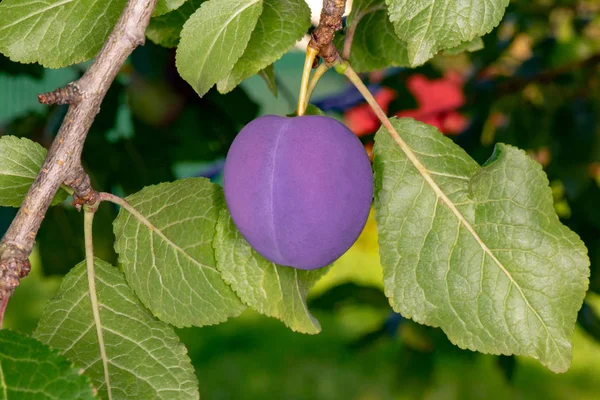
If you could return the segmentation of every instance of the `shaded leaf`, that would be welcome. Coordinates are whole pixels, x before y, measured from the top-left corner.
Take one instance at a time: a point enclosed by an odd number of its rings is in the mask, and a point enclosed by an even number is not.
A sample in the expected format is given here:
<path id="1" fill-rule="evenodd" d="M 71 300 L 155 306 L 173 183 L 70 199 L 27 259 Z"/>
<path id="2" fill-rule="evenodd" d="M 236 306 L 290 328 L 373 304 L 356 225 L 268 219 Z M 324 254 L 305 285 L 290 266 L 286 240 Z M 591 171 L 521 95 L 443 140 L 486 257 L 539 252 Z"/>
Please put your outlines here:
<path id="1" fill-rule="evenodd" d="M 175 10 L 160 16 L 151 18 L 149 25 L 146 31 L 146 36 L 155 43 L 162 46 L 171 48 L 176 47 L 179 42 L 182 28 L 185 23 L 189 18 L 200 6 L 206 0 L 187 0 L 182 6 Z"/>
<path id="2" fill-rule="evenodd" d="M 329 268 L 322 268 L 315 270 L 302 270 L 272 263 L 261 256 L 248 244 L 236 227 L 227 209 L 223 208 L 220 213 L 214 245 L 216 254 L 217 266 L 223 278 L 246 304 L 261 313 L 281 320 L 293 330 L 312 334 L 320 332 L 320 324 L 309 312 L 306 303 L 306 296 L 309 289 L 326 273 Z"/>
<path id="3" fill-rule="evenodd" d="M 200 96 L 204 95 L 213 85 L 226 76 L 243 53 L 254 29 L 262 9 L 262 0 L 211 0 L 202 4 L 200 8 L 187 20 L 181 32 L 181 39 L 177 50 L 176 65 L 181 77 L 189 83 Z"/>
<path id="4" fill-rule="evenodd" d="M 88 60 L 95 56 L 105 41 L 116 22 L 125 5 L 126 0 L 50 0 L 46 1 L 30 0 L 3 0 L 0 4 L 0 51 L 14 61 L 25 63 L 37 62 L 48 68 L 58 68 Z"/>
<path id="5" fill-rule="evenodd" d="M 440 50 L 452 48 L 490 32 L 500 21 L 510 0 L 446 0 L 442 1 L 430 0 L 385 0 L 388 8 L 391 21 L 399 38 L 407 43 L 409 61 L 412 67 L 423 64 Z"/>
<path id="6" fill-rule="evenodd" d="M 308 6 L 304 0 L 290 0 L 286 1 L 274 0 L 262 0 L 263 6 L 261 14 L 244 52 L 229 73 L 218 82 L 217 87 L 220 93 L 227 93 L 237 86 L 241 81 L 259 72 L 277 60 L 297 42 L 308 30 L 311 23 L 310 18 L 311 14 Z"/>
<path id="7" fill-rule="evenodd" d="M 94 318 L 85 261 L 80 263 L 65 276 L 57 297 L 48 303 L 34 334 L 36 338 L 58 350 L 85 369 L 85 374 L 90 377 L 98 389 L 100 398 L 108 398 L 109 389 L 113 399 L 133 398 L 138 399 L 199 399 L 197 383 L 193 368 L 184 348 L 171 327 L 155 319 L 142 305 L 127 284 L 123 275 L 117 268 L 99 259 L 94 259 L 94 278 L 98 304 L 99 321 Z M 103 345 L 99 345 L 98 330 L 102 331 Z M 108 372 L 106 375 L 103 364 L 106 363 Z"/>
<path id="8" fill-rule="evenodd" d="M 394 309 L 404 316 L 428 325 L 441 327 L 451 340 L 460 347 L 492 354 L 514 354 L 534 357 L 553 371 L 564 372 L 570 367 L 572 348 L 571 341 L 577 315 L 588 286 L 589 262 L 585 247 L 577 235 L 561 224 L 555 212 L 547 178 L 541 167 L 522 151 L 507 145 L 499 144 L 490 160 L 482 168 L 461 149 L 431 126 L 409 119 L 394 119 L 393 123 L 410 150 L 405 153 L 384 129 L 377 132 L 375 150 L 375 204 L 385 291 Z M 418 171 L 414 159 L 423 164 Z"/>
<path id="9" fill-rule="evenodd" d="M 46 149 L 40 145 L 26 138 L 19 138 L 12 136 L 2 136 L 0 139 L 0 206 L 8 206 L 19 207 L 40 169 L 47 153 Z M 59 191 L 54 199 L 52 204 L 57 204 L 65 200 L 68 194 L 60 188 Z"/>
<path id="10" fill-rule="evenodd" d="M 32 400 L 57 399 L 95 399 L 93 388 L 88 378 L 80 374 L 79 370 L 65 357 L 36 340 L 8 330 L 0 330 L 0 399 L 5 400 L 11 399 Z"/>
<path id="11" fill-rule="evenodd" d="M 277 86 L 273 63 L 259 72 L 258 74 L 265 82 L 268 88 L 273 95 L 273 96 L 277 97 Z"/>
<path id="12" fill-rule="evenodd" d="M 200 326 L 216 324 L 241 313 L 245 307 L 230 287 L 225 283 L 216 267 L 215 255 L 212 245 L 215 234 L 219 212 L 224 206 L 223 189 L 204 178 L 189 178 L 170 183 L 166 183 L 147 187 L 126 199 L 136 211 L 136 216 L 122 209 L 114 223 L 116 239 L 115 248 L 129 284 L 147 307 L 160 319 L 179 327 L 194 325 Z"/>
<path id="13" fill-rule="evenodd" d="M 349 60 L 356 72 L 368 72 L 392 66 L 409 66 L 406 43 L 398 38 L 390 21 L 384 0 L 355 0 L 350 15 L 348 16 L 346 33 L 355 28 Z M 338 48 L 342 48 L 345 37 L 344 35 L 336 35 Z"/>

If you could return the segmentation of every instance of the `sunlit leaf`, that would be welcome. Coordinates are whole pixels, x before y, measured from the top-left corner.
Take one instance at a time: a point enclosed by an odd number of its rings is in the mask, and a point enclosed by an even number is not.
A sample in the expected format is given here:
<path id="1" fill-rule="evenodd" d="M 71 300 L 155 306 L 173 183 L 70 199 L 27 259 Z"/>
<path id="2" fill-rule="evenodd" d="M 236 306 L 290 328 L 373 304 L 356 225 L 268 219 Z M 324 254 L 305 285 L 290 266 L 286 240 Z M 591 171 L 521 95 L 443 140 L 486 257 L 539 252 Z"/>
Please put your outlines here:
<path id="1" fill-rule="evenodd" d="M 49 68 L 59 68 L 91 59 L 97 54 L 115 24 L 125 5 L 127 0 L 49 0 L 45 1 L 33 0 L 3 0 L 0 4 L 0 51 L 14 61 L 25 63 L 37 62 Z"/>
<path id="2" fill-rule="evenodd" d="M 508 145 L 498 144 L 490 160 L 482 168 L 460 148 L 434 128 L 411 119 L 394 119 L 393 124 L 409 148 L 403 152 L 383 127 L 376 135 L 375 156 L 375 204 L 385 291 L 396 311 L 418 322 L 442 328 L 452 342 L 463 348 L 494 354 L 512 354 L 532 356 L 555 372 L 565 372 L 570 365 L 572 348 L 571 342 L 576 318 L 588 286 L 589 262 L 586 249 L 577 235 L 561 224 L 554 210 L 551 192 L 543 169 L 522 151 Z"/>
<path id="3" fill-rule="evenodd" d="M 85 262 L 80 263 L 65 276 L 57 297 L 48 303 L 34 334 L 36 338 L 58 350 L 75 362 L 92 380 L 99 392 L 99 398 L 109 398 L 109 391 L 114 399 L 199 399 L 198 386 L 193 368 L 184 348 L 171 327 L 155 319 L 140 302 L 127 284 L 123 275 L 117 268 L 99 259 L 95 259 L 93 280 L 98 301 L 98 320 L 94 317 L 90 293 L 90 287 Z M 98 331 L 103 339 L 100 343 Z M 77 397 L 58 397 L 62 399 Z"/>
<path id="4" fill-rule="evenodd" d="M 9 206 L 16 207 L 20 206 L 29 188 L 40 170 L 45 158 L 47 151 L 40 145 L 26 138 L 19 138 L 12 136 L 2 136 L 0 139 L 0 206 Z M 64 201 L 68 194 L 61 188 L 52 203 L 56 204 Z"/>
<path id="5" fill-rule="evenodd" d="M 115 247 L 128 282 L 145 305 L 160 319 L 179 327 L 194 325 L 199 326 L 217 324 L 240 314 L 245 308 L 230 286 L 224 282 L 217 268 L 212 242 L 215 236 L 217 221 L 221 209 L 225 206 L 222 189 L 205 178 L 191 178 L 147 187 L 126 199 L 137 212 L 132 214 L 122 208 L 114 224 L 116 239 Z"/>
<path id="6" fill-rule="evenodd" d="M 91 383 L 68 359 L 36 340 L 8 330 L 0 330 L 0 399 L 4 400 L 17 399 L 25 400 L 66 399 L 96 399 Z"/>
<path id="7" fill-rule="evenodd" d="M 199 96 L 203 96 L 212 86 L 228 74 L 242 55 L 249 41 L 262 9 L 262 0 L 211 0 L 203 3 L 201 7 L 188 19 L 181 32 L 181 39 L 177 50 L 176 65 L 181 76 L 192 86 Z"/>
<path id="8" fill-rule="evenodd" d="M 277 60 L 299 40 L 307 31 L 310 26 L 310 10 L 304 0 L 289 0 L 285 1 L 275 0 L 263 0 L 262 12 L 243 54 L 225 77 L 218 82 L 217 87 L 221 93 L 229 92 L 243 80 L 257 73 Z"/>
<path id="9" fill-rule="evenodd" d="M 423 64 L 440 50 L 453 48 L 464 42 L 470 41 L 489 32 L 498 25 L 510 0 L 446 0 L 442 1 L 430 0 L 385 0 L 387 4 L 391 21 L 399 38 L 407 43 L 409 63 L 414 67 Z"/>

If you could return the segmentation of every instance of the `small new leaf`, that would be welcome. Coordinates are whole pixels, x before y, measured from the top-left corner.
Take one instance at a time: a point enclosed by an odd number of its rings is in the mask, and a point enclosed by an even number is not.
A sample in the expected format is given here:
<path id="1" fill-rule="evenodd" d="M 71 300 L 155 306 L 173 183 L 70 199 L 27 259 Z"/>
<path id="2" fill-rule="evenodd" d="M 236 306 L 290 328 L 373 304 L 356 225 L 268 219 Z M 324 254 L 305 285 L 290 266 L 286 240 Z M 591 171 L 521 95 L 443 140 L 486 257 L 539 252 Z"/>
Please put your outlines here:
<path id="1" fill-rule="evenodd" d="M 152 16 L 160 16 L 170 12 L 177 9 L 184 4 L 187 0 L 157 0 L 157 2 Z"/>
<path id="2" fill-rule="evenodd" d="M 0 206 L 4 206 L 19 207 L 21 204 L 29 188 L 38 174 L 46 156 L 47 150 L 40 145 L 26 138 L 19 138 L 12 136 L 4 136 L 0 138 Z M 57 204 L 65 200 L 68 195 L 64 190 L 60 189 L 53 201 L 53 204 Z"/>
<path id="3" fill-rule="evenodd" d="M 441 50 L 449 49 L 488 33 L 499 23 L 510 0 L 445 0 L 441 1 L 431 0 L 385 0 L 387 4 L 391 21 L 399 38 L 407 43 L 409 63 L 414 67 L 423 64 Z"/>
<path id="4" fill-rule="evenodd" d="M 289 0 L 285 1 L 275 0 L 263 0 L 263 9 L 245 50 L 243 54 L 226 76 L 218 82 L 217 87 L 220 93 L 226 93 L 232 90 L 243 80 L 257 73 L 277 60 L 297 42 L 307 32 L 310 25 L 310 9 L 304 0 Z"/>
<path id="5" fill-rule="evenodd" d="M 481 37 L 477 37 L 472 40 L 467 42 L 462 43 L 456 47 L 448 49 L 443 52 L 447 54 L 454 55 L 459 54 L 465 52 L 474 52 L 483 49 L 484 45 L 483 41 Z"/>
<path id="6" fill-rule="evenodd" d="M 114 224 L 116 240 L 115 247 L 128 282 L 142 301 L 159 319 L 179 327 L 212 325 L 223 322 L 228 318 L 237 316 L 246 308 L 228 284 L 224 282 L 216 266 L 214 250 L 212 246 L 220 210 L 225 206 L 222 189 L 205 178 L 191 178 L 148 187 L 126 199 L 136 211 L 134 215 L 122 208 Z"/>
<path id="7" fill-rule="evenodd" d="M 116 22 L 125 5 L 126 0 L 49 0 L 45 1 L 33 0 L 3 0 L 0 4 L 0 51 L 14 61 L 25 63 L 37 62 L 48 68 L 59 68 L 91 59 L 97 54 Z"/>
<path id="8" fill-rule="evenodd" d="M 346 34 L 352 30 L 354 31 L 349 61 L 356 72 L 368 72 L 392 66 L 409 66 L 409 62 L 406 43 L 399 39 L 389 18 L 384 0 L 355 0 L 353 4 L 352 11 L 348 17 L 347 22 Z M 336 41 L 338 48 L 342 48 L 345 39 L 345 35 L 336 35 Z"/>
<path id="9" fill-rule="evenodd" d="M 0 330 L 0 399 L 4 400 L 17 399 L 37 399 L 42 400 L 49 399 L 95 399 L 92 385 L 88 378 L 80 374 L 79 369 L 73 366 L 72 362 L 55 350 L 50 348 L 36 340 L 8 330 Z"/>
<path id="10" fill-rule="evenodd" d="M 392 123 L 408 147 L 402 151 L 383 127 L 376 135 L 374 168 L 375 172 L 375 206 L 385 291 L 395 311 L 420 323 L 441 327 L 452 342 L 463 348 L 494 354 L 514 354 L 534 357 L 555 372 L 565 372 L 571 363 L 572 339 L 577 315 L 588 287 L 589 265 L 587 250 L 579 237 L 560 222 L 555 212 L 547 178 L 541 166 L 519 149 L 503 144 L 497 145 L 493 157 L 481 167 L 459 147 L 432 127 L 411 119 L 394 119 Z"/>
<path id="11" fill-rule="evenodd" d="M 309 289 L 327 272 L 328 267 L 310 271 L 305 271 L 272 263 L 261 256 L 248 244 L 234 224 L 228 211 L 225 207 L 220 214 L 214 245 L 217 259 L 217 267 L 221 272 L 224 280 L 230 284 L 240 298 L 248 305 L 262 314 L 280 319 L 292 330 L 312 334 L 319 333 L 321 329 L 320 324 L 309 312 L 306 302 L 306 296 Z"/>
<path id="12" fill-rule="evenodd" d="M 100 398 L 107 399 L 109 390 L 113 399 L 199 399 L 198 386 L 194 371 L 185 349 L 171 327 L 155 319 L 140 302 L 127 284 L 123 275 L 117 268 L 99 259 L 94 259 L 94 267 L 97 296 L 99 303 L 99 327 L 94 321 L 85 262 L 80 263 L 65 276 L 57 297 L 47 304 L 34 335 L 38 339 L 60 351 L 85 370 L 84 374 L 90 377 L 98 390 Z M 98 338 L 97 329 L 101 330 L 104 344 L 102 348 Z M 68 399 L 80 397 L 59 396 L 54 398 Z M 106 374 L 103 366 L 105 362 L 108 366 Z"/>
<path id="13" fill-rule="evenodd" d="M 170 48 L 176 47 L 179 42 L 182 28 L 185 23 L 189 18 L 201 5 L 206 0 L 187 0 L 182 6 L 175 10 L 160 16 L 151 18 L 149 25 L 146 31 L 146 35 L 150 40 L 159 45 Z"/>
<path id="14" fill-rule="evenodd" d="M 192 86 L 199 96 L 203 96 L 211 87 L 229 73 L 246 48 L 251 34 L 255 27 L 262 9 L 262 0 L 211 0 L 204 2 L 201 6 L 187 21 L 184 25 L 176 55 L 176 66 L 181 76 Z"/>

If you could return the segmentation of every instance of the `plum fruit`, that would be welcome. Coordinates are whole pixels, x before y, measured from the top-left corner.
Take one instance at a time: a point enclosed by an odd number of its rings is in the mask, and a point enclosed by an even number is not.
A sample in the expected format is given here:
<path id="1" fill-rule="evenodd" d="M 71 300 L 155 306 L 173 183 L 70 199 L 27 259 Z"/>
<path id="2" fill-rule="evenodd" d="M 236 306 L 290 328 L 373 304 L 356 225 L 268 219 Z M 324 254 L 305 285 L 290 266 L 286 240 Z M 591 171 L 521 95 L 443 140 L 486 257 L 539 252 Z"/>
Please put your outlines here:
<path id="1" fill-rule="evenodd" d="M 319 116 L 284 117 L 268 115 L 256 119 L 243 128 L 230 147 L 224 167 L 224 190 L 226 202 L 233 220 L 242 235 L 257 252 L 267 259 L 278 264 L 307 270 L 323 267 L 333 262 L 349 249 L 359 236 L 367 220 L 373 195 L 373 179 L 371 167 L 367 154 L 359 139 L 343 124 L 329 117 Z"/>

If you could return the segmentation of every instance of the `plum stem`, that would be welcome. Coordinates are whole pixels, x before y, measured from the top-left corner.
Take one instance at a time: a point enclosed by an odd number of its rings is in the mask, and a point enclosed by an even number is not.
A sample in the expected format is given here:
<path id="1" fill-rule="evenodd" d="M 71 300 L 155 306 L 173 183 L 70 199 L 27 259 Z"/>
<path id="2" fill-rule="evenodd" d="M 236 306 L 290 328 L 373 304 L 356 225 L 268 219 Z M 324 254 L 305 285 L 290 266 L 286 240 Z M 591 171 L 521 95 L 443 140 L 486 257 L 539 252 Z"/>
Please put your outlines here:
<path id="1" fill-rule="evenodd" d="M 309 84 L 307 93 L 305 101 L 304 109 L 306 109 L 310 101 L 313 92 L 318 82 L 325 73 L 330 67 L 326 63 L 322 63 L 314 72 Z"/>
<path id="2" fill-rule="evenodd" d="M 307 97 L 310 74 L 313 67 L 313 63 L 319 52 L 319 50 L 310 46 L 307 47 L 307 48 L 305 61 L 303 71 L 299 97 L 298 102 L 297 115 L 300 116 L 304 115 L 308 103 Z"/>

